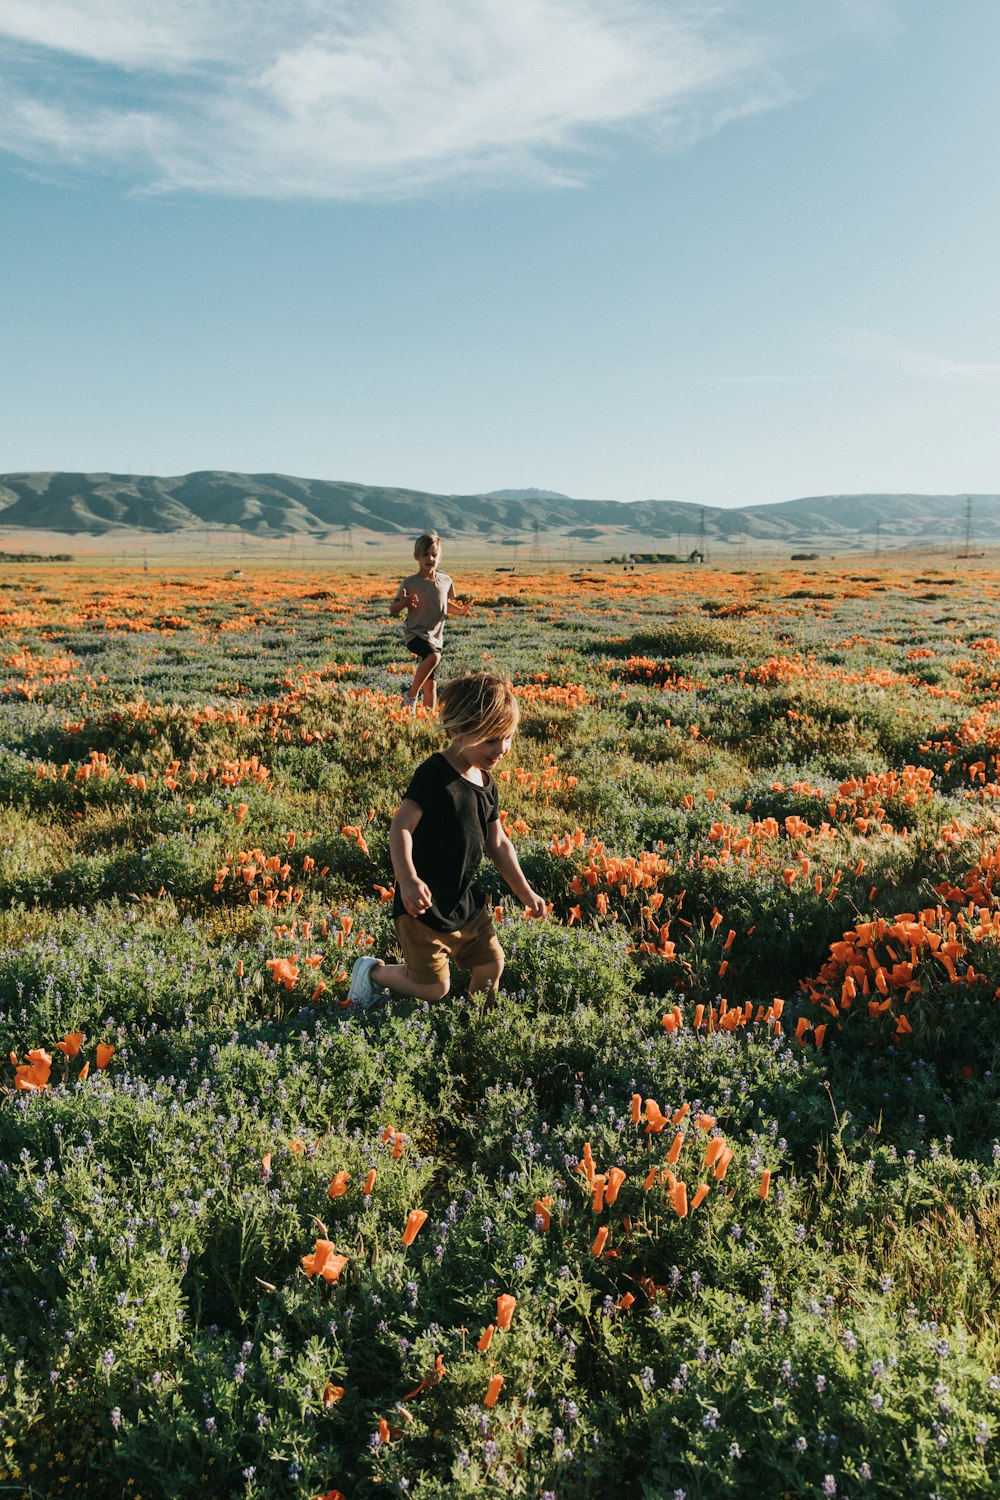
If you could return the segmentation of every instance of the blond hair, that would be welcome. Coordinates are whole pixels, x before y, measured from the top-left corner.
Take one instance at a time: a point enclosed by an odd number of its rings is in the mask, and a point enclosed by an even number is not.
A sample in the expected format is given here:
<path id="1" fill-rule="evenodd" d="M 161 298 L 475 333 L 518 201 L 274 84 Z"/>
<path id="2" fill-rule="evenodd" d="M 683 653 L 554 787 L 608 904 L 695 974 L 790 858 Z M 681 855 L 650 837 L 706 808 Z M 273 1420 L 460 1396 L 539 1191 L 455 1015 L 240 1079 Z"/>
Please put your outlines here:
<path id="1" fill-rule="evenodd" d="M 487 673 L 475 673 L 453 679 L 440 688 L 442 724 L 450 739 L 471 736 L 481 739 L 505 738 L 513 734 L 519 719 L 519 705 L 510 681 Z"/>
<path id="2" fill-rule="evenodd" d="M 441 544 L 441 539 L 438 533 L 434 531 L 430 531 L 419 536 L 415 542 L 413 556 L 418 560 L 424 556 L 436 544 Z"/>

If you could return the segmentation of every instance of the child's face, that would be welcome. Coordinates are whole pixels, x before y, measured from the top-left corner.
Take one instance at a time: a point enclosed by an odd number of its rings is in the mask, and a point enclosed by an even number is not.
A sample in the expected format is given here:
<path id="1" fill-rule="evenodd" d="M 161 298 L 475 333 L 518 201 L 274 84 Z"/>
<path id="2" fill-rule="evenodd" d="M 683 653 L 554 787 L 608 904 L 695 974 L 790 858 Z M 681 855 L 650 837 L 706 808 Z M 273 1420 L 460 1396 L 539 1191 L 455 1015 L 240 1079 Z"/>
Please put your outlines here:
<path id="1" fill-rule="evenodd" d="M 510 730 L 506 735 L 485 739 L 481 739 L 474 735 L 459 736 L 452 743 L 452 747 L 467 767 L 490 772 L 508 753 L 511 747 L 514 731 Z"/>
<path id="2" fill-rule="evenodd" d="M 417 560 L 420 573 L 424 576 L 433 576 L 441 557 L 442 547 L 440 542 L 434 542 Z"/>

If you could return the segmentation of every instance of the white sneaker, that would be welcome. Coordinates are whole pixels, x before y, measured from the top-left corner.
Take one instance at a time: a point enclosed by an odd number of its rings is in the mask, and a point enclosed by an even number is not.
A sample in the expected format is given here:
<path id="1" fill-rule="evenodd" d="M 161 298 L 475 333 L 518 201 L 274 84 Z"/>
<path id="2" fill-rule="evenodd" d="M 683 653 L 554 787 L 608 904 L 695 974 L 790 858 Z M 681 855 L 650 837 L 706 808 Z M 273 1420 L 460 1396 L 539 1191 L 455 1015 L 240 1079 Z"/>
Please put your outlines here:
<path id="1" fill-rule="evenodd" d="M 355 1010 L 362 1012 L 374 1009 L 385 1003 L 389 997 L 389 991 L 371 981 L 371 971 L 381 962 L 377 957 L 365 956 L 356 960 L 352 970 L 348 994 L 348 999 L 353 1002 Z"/>
<path id="2" fill-rule="evenodd" d="M 404 711 L 410 714 L 415 714 L 417 707 L 417 700 L 408 691 L 402 694 L 402 703 Z"/>

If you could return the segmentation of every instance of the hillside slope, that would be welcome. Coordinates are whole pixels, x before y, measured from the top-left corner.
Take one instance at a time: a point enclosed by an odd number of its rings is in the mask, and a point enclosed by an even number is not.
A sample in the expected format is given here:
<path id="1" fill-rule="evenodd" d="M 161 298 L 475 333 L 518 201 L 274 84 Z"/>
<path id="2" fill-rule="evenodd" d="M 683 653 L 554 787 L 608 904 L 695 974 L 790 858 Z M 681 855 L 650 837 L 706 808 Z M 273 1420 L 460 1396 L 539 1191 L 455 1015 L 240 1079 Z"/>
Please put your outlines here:
<path id="1" fill-rule="evenodd" d="M 627 545 L 630 537 L 696 540 L 703 529 L 706 541 L 745 539 L 799 544 L 846 541 L 881 530 L 886 541 L 916 543 L 963 539 L 971 500 L 972 534 L 977 543 L 1000 542 L 1000 496 L 855 495 L 819 496 L 727 509 L 666 500 L 624 502 L 571 498 L 551 492 L 501 491 L 492 494 L 448 496 L 407 489 L 276 475 L 204 471 L 176 477 L 70 473 L 17 473 L 0 476 L 0 527 L 96 534 L 124 527 L 161 534 L 216 527 L 238 528 L 255 535 L 320 535 L 353 527 L 379 534 L 411 534 L 426 529 L 485 539 L 556 532 L 568 535 L 606 535 Z"/>

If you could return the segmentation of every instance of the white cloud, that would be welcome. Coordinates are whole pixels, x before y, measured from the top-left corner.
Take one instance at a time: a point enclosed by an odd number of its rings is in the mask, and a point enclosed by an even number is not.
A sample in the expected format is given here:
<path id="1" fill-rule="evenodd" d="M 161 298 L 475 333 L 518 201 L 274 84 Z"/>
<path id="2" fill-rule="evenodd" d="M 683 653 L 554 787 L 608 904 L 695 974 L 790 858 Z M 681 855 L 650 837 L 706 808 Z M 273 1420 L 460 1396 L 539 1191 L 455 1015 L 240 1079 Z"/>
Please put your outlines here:
<path id="1" fill-rule="evenodd" d="M 885 8 L 876 0 L 831 0 L 821 9 L 792 0 L 423 0 L 75 0 L 0 0 L 0 78 L 9 99 L 0 116 L 0 147 L 38 164 L 115 171 L 149 188 L 274 197 L 356 198 L 413 194 L 457 182 L 580 182 L 595 156 L 627 131 L 668 147 L 688 143 L 742 116 L 779 106 L 808 87 L 812 70 L 838 41 L 881 24 Z"/>
<path id="2" fill-rule="evenodd" d="M 871 330 L 848 330 L 840 340 L 840 352 L 850 360 L 883 368 L 893 373 L 914 379 L 975 384 L 1000 382 L 1000 360 L 963 360 L 930 352 L 890 335 Z"/>

